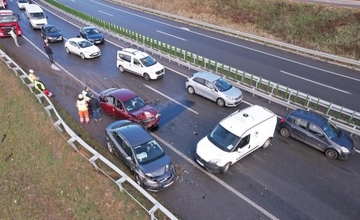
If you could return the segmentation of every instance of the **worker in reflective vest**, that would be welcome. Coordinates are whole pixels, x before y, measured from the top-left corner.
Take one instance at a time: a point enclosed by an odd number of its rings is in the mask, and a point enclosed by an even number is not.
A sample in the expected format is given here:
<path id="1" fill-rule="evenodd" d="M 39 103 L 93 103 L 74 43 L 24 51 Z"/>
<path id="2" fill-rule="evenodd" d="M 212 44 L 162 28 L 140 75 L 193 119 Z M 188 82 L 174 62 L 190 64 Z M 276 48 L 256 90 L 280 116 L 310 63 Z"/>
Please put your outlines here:
<path id="1" fill-rule="evenodd" d="M 84 123 L 84 119 L 85 117 L 85 121 L 88 125 L 89 121 L 88 104 L 86 100 L 85 100 L 83 95 L 81 94 L 78 95 L 78 101 L 77 99 L 76 105 L 78 109 L 78 111 L 80 118 L 80 123 L 82 124 Z"/>
<path id="2" fill-rule="evenodd" d="M 46 96 L 51 97 L 53 94 L 45 87 L 44 83 L 42 83 L 38 78 L 35 80 L 34 81 L 35 88 L 44 93 Z"/>

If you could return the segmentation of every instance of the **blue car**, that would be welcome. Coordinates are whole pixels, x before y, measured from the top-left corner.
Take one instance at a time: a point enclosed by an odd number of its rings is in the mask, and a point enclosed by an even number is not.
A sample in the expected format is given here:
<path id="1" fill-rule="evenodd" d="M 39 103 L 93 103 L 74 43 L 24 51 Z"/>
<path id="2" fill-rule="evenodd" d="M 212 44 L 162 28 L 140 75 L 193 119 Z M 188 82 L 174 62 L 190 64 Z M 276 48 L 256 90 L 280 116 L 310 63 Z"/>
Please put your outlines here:
<path id="1" fill-rule="evenodd" d="M 61 34 L 59 29 L 57 29 L 54 25 L 46 24 L 48 25 L 43 25 L 41 28 L 41 36 L 49 42 L 62 42 L 63 40 L 63 35 Z"/>
<path id="2" fill-rule="evenodd" d="M 84 38 L 86 39 L 94 44 L 103 44 L 105 42 L 103 33 L 95 27 L 84 27 L 80 29 L 80 37 Z"/>

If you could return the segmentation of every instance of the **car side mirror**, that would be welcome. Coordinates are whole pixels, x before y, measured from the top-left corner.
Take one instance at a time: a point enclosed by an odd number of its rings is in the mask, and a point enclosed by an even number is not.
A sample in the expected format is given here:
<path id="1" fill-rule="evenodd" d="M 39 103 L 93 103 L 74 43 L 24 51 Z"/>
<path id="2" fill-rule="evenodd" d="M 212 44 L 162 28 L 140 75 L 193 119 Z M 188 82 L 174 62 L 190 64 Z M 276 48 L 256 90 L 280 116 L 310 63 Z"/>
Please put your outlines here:
<path id="1" fill-rule="evenodd" d="M 241 147 L 237 148 L 237 152 L 241 152 L 241 148 L 239 148 Z"/>

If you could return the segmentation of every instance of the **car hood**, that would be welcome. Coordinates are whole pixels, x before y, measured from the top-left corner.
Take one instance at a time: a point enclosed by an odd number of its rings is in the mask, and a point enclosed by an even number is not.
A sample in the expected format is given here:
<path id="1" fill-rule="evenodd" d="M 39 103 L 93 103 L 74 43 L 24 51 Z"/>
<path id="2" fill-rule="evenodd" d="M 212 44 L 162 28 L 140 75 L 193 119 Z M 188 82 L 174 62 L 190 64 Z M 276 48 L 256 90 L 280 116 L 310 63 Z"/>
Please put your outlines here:
<path id="1" fill-rule="evenodd" d="M 350 150 L 351 152 L 354 148 L 354 140 L 349 136 L 351 135 L 349 135 L 343 131 L 342 130 L 341 135 L 338 139 L 333 139 L 333 141 L 339 145 L 344 147 Z"/>
<path id="2" fill-rule="evenodd" d="M 216 146 L 211 142 L 210 141 L 207 136 L 205 137 L 199 141 L 196 147 L 196 154 L 198 155 L 204 160 L 208 162 L 211 160 L 224 158 L 227 154 L 227 152 L 225 152 Z"/>
<path id="3" fill-rule="evenodd" d="M 233 98 L 237 98 L 241 96 L 242 94 L 242 93 L 239 89 L 234 86 L 232 86 L 232 88 L 224 92 L 222 92 L 225 96 Z"/>
<path id="4" fill-rule="evenodd" d="M 97 34 L 87 35 L 87 39 L 95 40 L 98 39 L 102 39 L 103 38 L 103 34 L 101 33 Z"/>
<path id="5" fill-rule="evenodd" d="M 148 67 L 144 66 L 149 72 L 156 72 L 161 70 L 164 69 L 163 64 L 162 66 L 159 62 L 155 62 L 157 63 L 153 65 Z"/>
<path id="6" fill-rule="evenodd" d="M 171 160 L 169 156 L 165 154 L 165 155 L 160 158 L 159 158 L 156 160 L 146 164 L 140 164 L 139 167 L 147 176 L 153 177 L 157 177 L 162 175 L 166 173 L 166 166 L 171 166 Z"/>
<path id="7" fill-rule="evenodd" d="M 85 48 L 80 49 L 84 52 L 92 53 L 99 52 L 100 52 L 100 49 L 96 46 L 95 45 Z"/>
<path id="8" fill-rule="evenodd" d="M 158 115 L 158 111 L 154 108 L 148 105 L 147 105 L 142 108 L 131 112 L 131 114 L 137 117 L 138 118 L 143 118 L 141 117 L 148 118 L 154 117 L 157 113 Z M 144 114 L 144 116 L 141 115 Z"/>

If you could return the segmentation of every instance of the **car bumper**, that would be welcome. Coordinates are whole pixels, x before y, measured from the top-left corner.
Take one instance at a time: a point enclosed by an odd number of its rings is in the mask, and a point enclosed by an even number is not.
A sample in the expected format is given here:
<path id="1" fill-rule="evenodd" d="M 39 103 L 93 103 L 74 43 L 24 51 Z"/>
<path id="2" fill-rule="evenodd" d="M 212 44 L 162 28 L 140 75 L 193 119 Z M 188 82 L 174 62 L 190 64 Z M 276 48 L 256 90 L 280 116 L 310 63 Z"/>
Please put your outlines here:
<path id="1" fill-rule="evenodd" d="M 338 159 L 342 160 L 346 160 L 350 158 L 355 152 L 355 148 L 353 148 L 353 151 L 346 153 L 341 151 L 338 157 Z"/>
<path id="2" fill-rule="evenodd" d="M 144 189 L 145 188 L 150 191 L 156 192 L 159 191 L 164 190 L 174 183 L 175 178 L 176 176 L 174 171 L 171 175 L 164 179 L 158 182 L 158 184 L 154 185 L 147 185 L 145 181 L 144 185 Z"/>
<path id="3" fill-rule="evenodd" d="M 240 100 L 226 100 L 226 104 L 224 104 L 228 107 L 234 107 L 238 105 L 242 102 L 242 98 L 238 99 Z"/>
<path id="4" fill-rule="evenodd" d="M 85 54 L 86 58 L 95 58 L 100 56 L 101 54 L 101 52 L 97 52 L 97 53 L 86 54 L 86 56 Z"/>
<path id="5" fill-rule="evenodd" d="M 196 155 L 195 153 L 196 161 L 199 165 L 203 167 L 208 171 L 212 173 L 220 173 L 220 171 L 221 171 L 223 167 L 221 167 L 215 164 L 209 163 L 201 158 L 197 153 Z"/>
<path id="6" fill-rule="evenodd" d="M 144 122 L 144 124 L 145 128 L 149 129 L 153 128 L 157 126 L 160 120 L 160 114 L 158 114 L 152 121 L 148 122 Z"/>
<path id="7" fill-rule="evenodd" d="M 62 42 L 63 41 L 63 37 L 59 37 L 55 38 L 47 38 L 48 42 Z"/>

